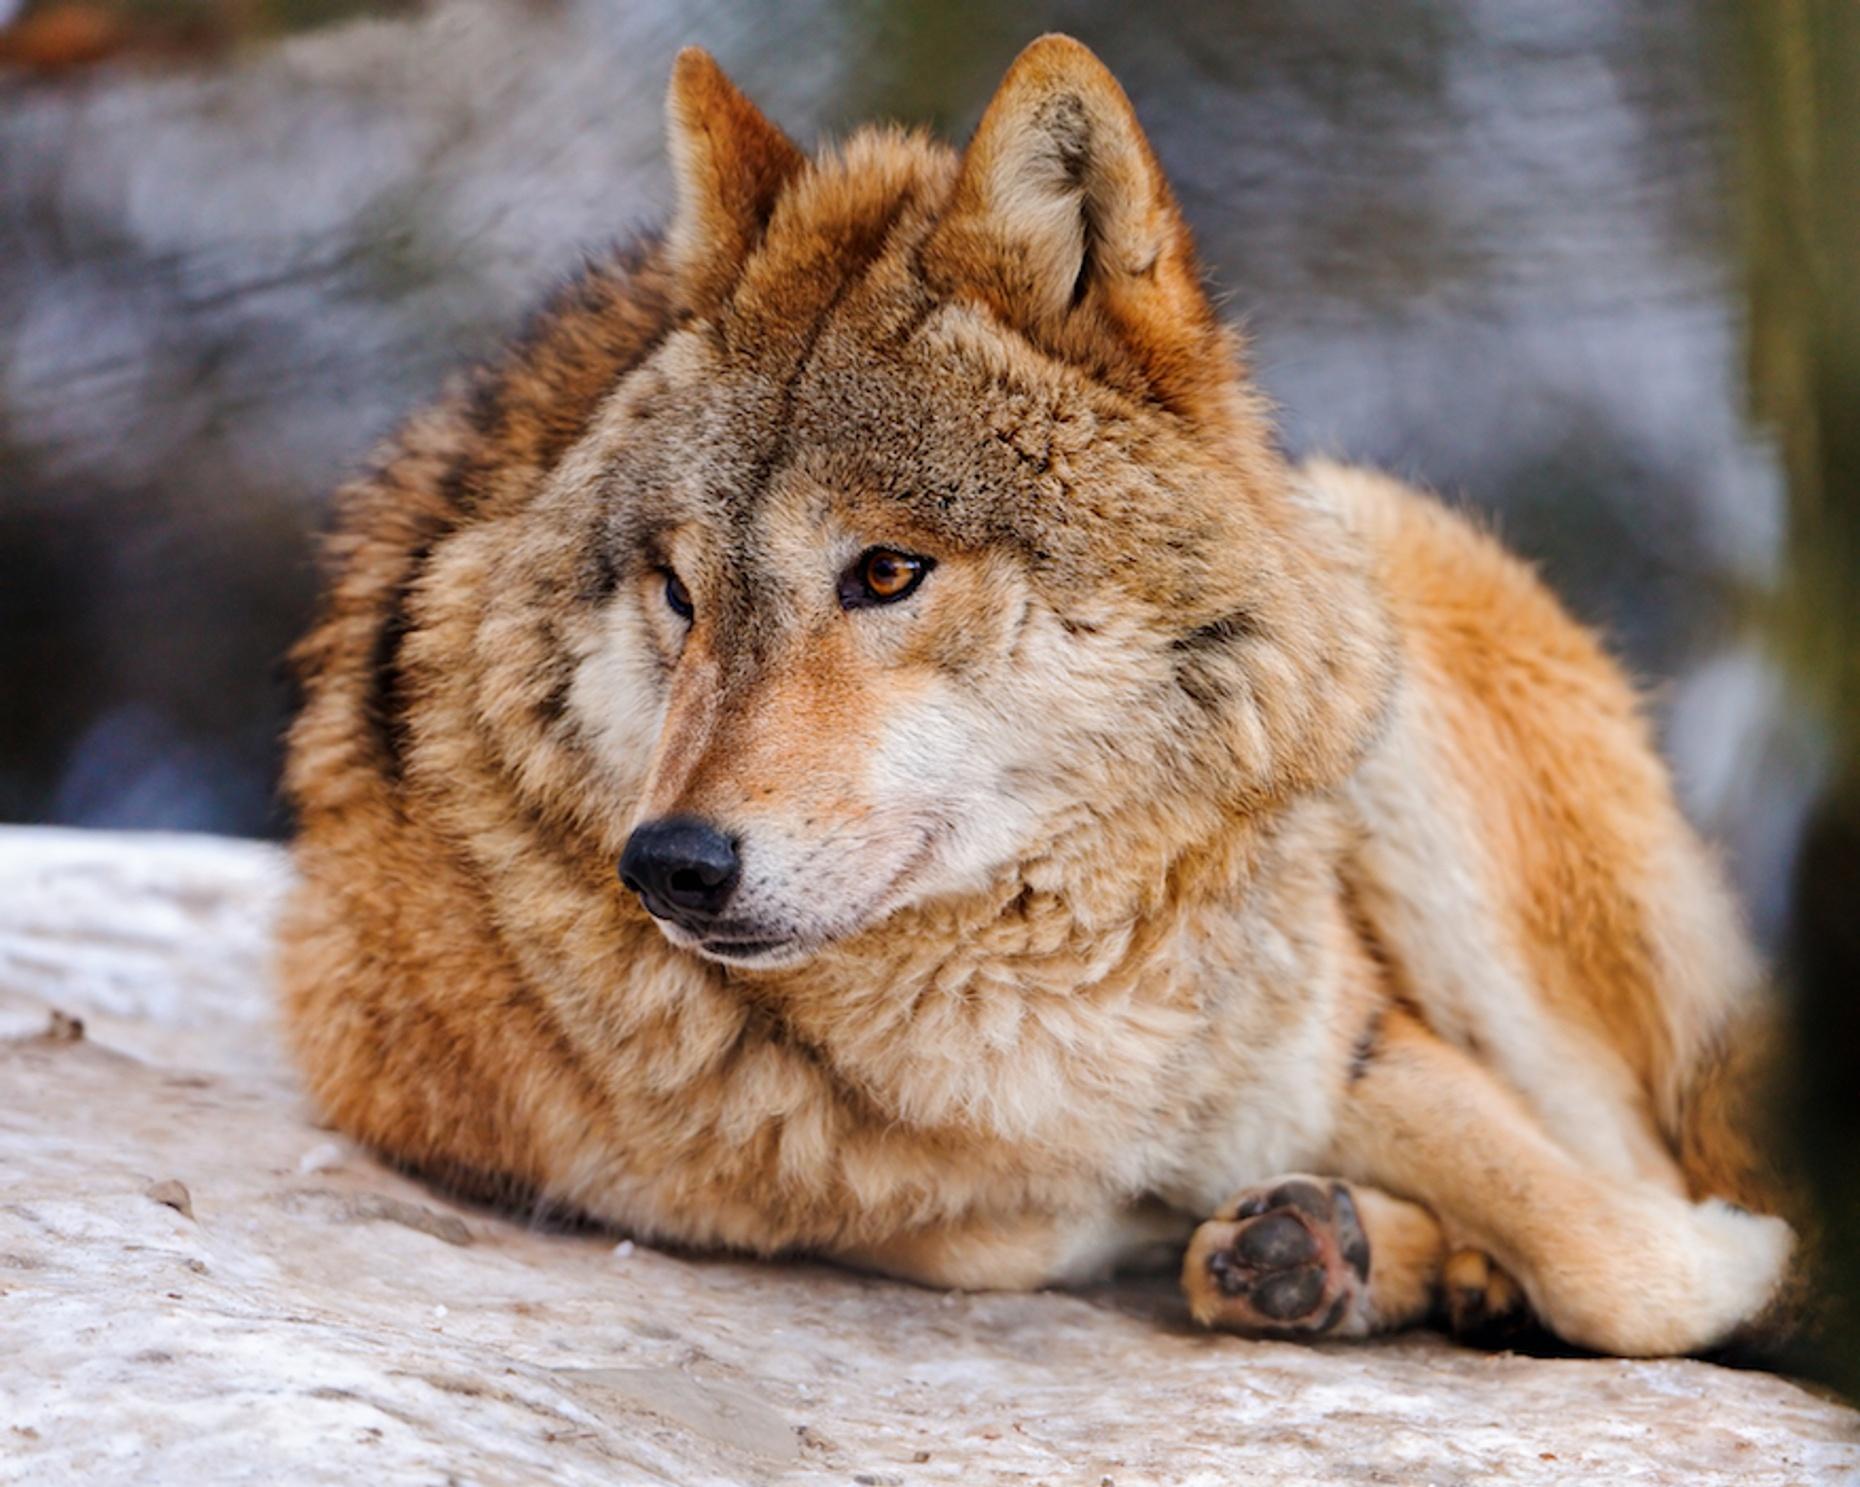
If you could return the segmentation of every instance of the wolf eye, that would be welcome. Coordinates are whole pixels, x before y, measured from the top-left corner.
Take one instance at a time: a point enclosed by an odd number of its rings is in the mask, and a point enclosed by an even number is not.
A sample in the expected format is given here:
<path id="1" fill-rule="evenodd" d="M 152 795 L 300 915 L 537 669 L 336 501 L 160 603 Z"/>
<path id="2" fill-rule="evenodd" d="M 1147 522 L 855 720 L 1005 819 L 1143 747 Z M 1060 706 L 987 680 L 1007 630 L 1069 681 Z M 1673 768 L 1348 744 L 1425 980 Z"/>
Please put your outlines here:
<path id="1" fill-rule="evenodd" d="M 838 599 L 843 609 L 850 610 L 898 602 L 914 592 L 935 564 L 933 559 L 912 555 L 889 549 L 878 548 L 867 551 L 840 575 L 837 588 Z"/>
<path id="2" fill-rule="evenodd" d="M 674 572 L 665 569 L 665 600 L 669 608 L 682 619 L 687 622 L 691 621 L 694 615 L 694 608 L 689 594 L 684 584 Z"/>

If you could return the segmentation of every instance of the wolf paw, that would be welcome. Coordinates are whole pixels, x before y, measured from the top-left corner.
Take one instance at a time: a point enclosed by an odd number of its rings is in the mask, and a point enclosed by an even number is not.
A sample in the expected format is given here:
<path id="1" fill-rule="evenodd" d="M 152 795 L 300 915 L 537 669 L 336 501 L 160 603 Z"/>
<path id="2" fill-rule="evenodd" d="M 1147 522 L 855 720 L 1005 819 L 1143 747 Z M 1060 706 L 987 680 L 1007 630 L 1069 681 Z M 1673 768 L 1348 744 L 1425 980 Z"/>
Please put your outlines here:
<path id="1" fill-rule="evenodd" d="M 1515 1280 L 1480 1249 L 1463 1248 L 1452 1253 L 1446 1260 L 1442 1274 L 1441 1295 L 1449 1331 L 1459 1340 L 1492 1347 L 1515 1337 L 1527 1328 L 1533 1318 L 1522 1290 Z"/>
<path id="2" fill-rule="evenodd" d="M 1606 1228 L 1591 1231 L 1584 1246 L 1563 1245 L 1551 1263 L 1540 1263 L 1533 1291 L 1546 1324 L 1565 1340 L 1601 1352 L 1627 1356 L 1662 1356 L 1696 1352 L 1719 1345 L 1762 1314 L 1785 1283 L 1795 1243 L 1790 1227 L 1780 1219 L 1751 1213 L 1714 1199 L 1695 1204 L 1659 1192 L 1631 1204 L 1618 1198 Z"/>
<path id="3" fill-rule="evenodd" d="M 1360 1330 L 1360 1302 L 1367 1288 L 1371 1250 L 1354 1201 L 1346 1184 L 1315 1178 L 1295 1177 L 1244 1192 L 1216 1217 L 1198 1227 L 1184 1261 L 1183 1285 L 1195 1318 L 1203 1324 L 1264 1337 L 1347 1335 Z"/>

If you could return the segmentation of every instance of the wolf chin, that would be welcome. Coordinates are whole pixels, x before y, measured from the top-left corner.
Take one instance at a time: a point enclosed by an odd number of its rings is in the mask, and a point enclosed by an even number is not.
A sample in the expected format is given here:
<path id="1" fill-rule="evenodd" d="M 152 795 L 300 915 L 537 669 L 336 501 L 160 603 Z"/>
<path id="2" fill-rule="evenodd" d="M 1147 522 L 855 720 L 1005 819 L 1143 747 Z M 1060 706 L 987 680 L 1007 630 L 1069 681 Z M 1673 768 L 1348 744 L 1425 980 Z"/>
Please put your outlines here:
<path id="1" fill-rule="evenodd" d="M 1769 1205 L 1741 1111 L 1764 1014 L 1761 978 L 1714 864 L 1683 821 L 1629 686 L 1523 565 L 1435 501 L 1374 473 L 1282 458 L 1233 334 L 1209 307 L 1186 226 L 1125 95 L 1088 50 L 1053 35 L 1015 61 L 965 151 L 882 127 L 806 156 L 695 49 L 677 59 L 667 109 L 678 199 L 669 231 L 587 271 L 504 357 L 417 418 L 340 498 L 322 615 L 296 653 L 307 695 L 288 747 L 300 879 L 282 936 L 285 1020 L 314 1098 L 334 1124 L 401 1164 L 683 1244 L 822 1255 L 941 1287 L 1022 1288 L 1084 1280 L 1124 1264 L 1176 1263 L 1202 1323 L 1269 1336 L 1363 1336 L 1438 1315 L 1471 1333 L 1529 1314 L 1576 1345 L 1636 1356 L 1703 1349 L 1767 1323 L 1790 1268 L 1791 1231 Z"/>

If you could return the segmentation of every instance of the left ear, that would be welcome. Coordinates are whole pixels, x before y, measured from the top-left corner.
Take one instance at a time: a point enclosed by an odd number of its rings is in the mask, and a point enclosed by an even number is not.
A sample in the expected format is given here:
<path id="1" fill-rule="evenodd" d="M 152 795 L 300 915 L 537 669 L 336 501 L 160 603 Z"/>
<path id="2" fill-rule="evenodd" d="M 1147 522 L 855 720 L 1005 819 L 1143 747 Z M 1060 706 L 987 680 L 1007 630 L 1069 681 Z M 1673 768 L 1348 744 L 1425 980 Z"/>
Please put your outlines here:
<path id="1" fill-rule="evenodd" d="M 1108 321 L 1141 356 L 1164 387 L 1184 391 L 1213 372 L 1208 356 L 1230 371 L 1222 331 L 1201 287 L 1191 236 L 1126 95 L 1096 55 L 1068 36 L 1047 35 L 1030 44 L 1011 65 L 967 149 L 949 206 L 925 254 L 926 265 L 949 286 L 977 292 L 1007 322 L 1041 339 L 1066 344 L 1079 319 Z"/>

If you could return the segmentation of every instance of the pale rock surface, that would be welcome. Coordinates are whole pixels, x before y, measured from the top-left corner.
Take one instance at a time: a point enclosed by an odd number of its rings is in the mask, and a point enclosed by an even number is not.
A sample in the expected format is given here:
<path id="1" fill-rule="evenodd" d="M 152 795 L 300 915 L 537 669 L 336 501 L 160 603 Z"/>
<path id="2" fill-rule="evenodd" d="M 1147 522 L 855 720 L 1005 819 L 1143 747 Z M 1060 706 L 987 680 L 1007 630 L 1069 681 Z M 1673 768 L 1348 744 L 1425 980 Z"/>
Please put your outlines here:
<path id="1" fill-rule="evenodd" d="M 682 1483 L 1435 1483 L 1516 1482 L 1805 1484 L 1860 1480 L 1860 1416 L 1783 1379 L 1683 1361 L 1546 1360 L 1468 1352 L 1426 1335 L 1373 1345 L 1266 1345 L 1194 1332 L 1164 1287 L 1072 1295 L 943 1295 L 817 1267 L 697 1260 L 597 1236 L 539 1233 L 404 1180 L 317 1126 L 279 1053 L 268 1003 L 266 931 L 289 873 L 275 849 L 222 841 L 11 830 L 0 841 L 0 1483 Z"/>

